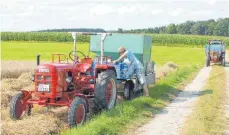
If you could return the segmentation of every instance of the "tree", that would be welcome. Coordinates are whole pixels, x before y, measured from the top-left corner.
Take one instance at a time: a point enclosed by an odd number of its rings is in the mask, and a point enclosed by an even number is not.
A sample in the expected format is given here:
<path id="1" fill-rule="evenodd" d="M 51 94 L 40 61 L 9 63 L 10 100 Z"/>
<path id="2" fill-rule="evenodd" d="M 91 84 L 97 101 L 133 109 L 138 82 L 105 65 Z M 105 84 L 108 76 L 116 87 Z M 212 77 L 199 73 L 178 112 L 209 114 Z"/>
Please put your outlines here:
<path id="1" fill-rule="evenodd" d="M 178 25 L 173 24 L 169 24 L 167 27 L 165 26 L 151 28 L 139 29 L 128 30 L 124 32 L 137 33 L 160 33 L 177 34 L 175 33 L 182 34 L 186 34 L 205 35 L 210 35 L 225 36 L 229 36 L 229 18 L 220 18 L 215 21 L 214 19 L 207 20 L 205 21 L 196 21 L 198 22 L 190 21 L 186 21 L 185 23 L 177 24 Z M 117 30 L 121 32 L 122 32 L 122 29 Z"/>
<path id="2" fill-rule="evenodd" d="M 228 33 L 229 25 L 229 18 L 225 18 L 227 19 L 219 19 L 219 20 L 214 29 L 214 35 L 221 36 L 229 36 L 229 31 Z"/>
<path id="3" fill-rule="evenodd" d="M 191 28 L 190 30 L 191 34 L 198 35 L 201 33 L 201 23 L 195 23 Z"/>
<path id="4" fill-rule="evenodd" d="M 166 31 L 166 26 L 161 26 L 163 27 L 159 27 L 159 32 L 160 34 L 164 34 Z"/>
<path id="5" fill-rule="evenodd" d="M 178 25 L 176 30 L 178 34 L 186 34 L 185 29 L 185 23 L 180 24 Z"/>
<path id="6" fill-rule="evenodd" d="M 118 28 L 117 32 L 119 33 L 123 33 L 123 29 L 122 28 Z"/>
<path id="7" fill-rule="evenodd" d="M 169 25 L 168 25 L 166 29 L 166 33 L 171 34 L 175 34 L 176 32 L 176 28 L 175 24 L 171 24 Z"/>

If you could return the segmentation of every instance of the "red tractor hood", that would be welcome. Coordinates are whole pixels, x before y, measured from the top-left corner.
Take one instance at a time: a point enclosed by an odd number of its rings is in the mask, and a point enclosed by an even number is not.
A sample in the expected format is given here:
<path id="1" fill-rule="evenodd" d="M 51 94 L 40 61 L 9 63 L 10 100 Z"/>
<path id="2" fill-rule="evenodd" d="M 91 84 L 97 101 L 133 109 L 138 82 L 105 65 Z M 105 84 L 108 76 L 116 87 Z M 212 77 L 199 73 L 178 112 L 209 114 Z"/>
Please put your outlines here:
<path id="1" fill-rule="evenodd" d="M 37 69 L 38 72 L 55 72 L 57 70 L 68 69 L 72 70 L 70 69 L 75 69 L 79 71 L 80 72 L 86 72 L 91 66 L 91 64 L 85 63 L 71 64 L 73 63 L 69 64 L 71 63 L 68 64 L 64 63 L 51 63 L 49 64 L 43 64 L 38 66 Z"/>

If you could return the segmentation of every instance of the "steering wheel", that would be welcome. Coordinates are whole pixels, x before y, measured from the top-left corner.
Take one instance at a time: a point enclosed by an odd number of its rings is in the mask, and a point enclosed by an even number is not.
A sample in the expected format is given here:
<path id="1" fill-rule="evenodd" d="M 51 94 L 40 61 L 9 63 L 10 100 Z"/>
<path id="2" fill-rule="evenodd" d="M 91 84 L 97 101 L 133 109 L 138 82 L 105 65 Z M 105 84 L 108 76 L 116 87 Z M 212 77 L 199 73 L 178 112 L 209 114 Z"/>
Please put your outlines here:
<path id="1" fill-rule="evenodd" d="M 80 59 L 86 58 L 85 54 L 79 51 L 71 51 L 69 54 L 69 58 L 73 61 L 75 62 L 75 56 L 77 61 Z"/>

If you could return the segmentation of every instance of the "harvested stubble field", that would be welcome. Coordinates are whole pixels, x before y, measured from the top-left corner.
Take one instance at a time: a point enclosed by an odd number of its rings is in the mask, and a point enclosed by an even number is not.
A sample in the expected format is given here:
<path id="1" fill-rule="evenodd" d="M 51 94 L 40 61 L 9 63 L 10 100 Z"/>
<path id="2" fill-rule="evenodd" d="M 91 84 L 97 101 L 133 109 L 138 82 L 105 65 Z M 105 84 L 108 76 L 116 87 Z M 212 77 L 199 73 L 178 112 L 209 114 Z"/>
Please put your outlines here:
<path id="1" fill-rule="evenodd" d="M 14 121 L 9 118 L 9 102 L 12 97 L 16 93 L 21 89 L 33 90 L 34 85 L 30 78 L 30 77 L 36 66 L 35 56 L 39 51 L 41 55 L 42 62 L 45 63 L 44 61 L 48 61 L 52 53 L 56 52 L 65 53 L 69 52 L 71 50 L 72 44 L 68 43 L 62 43 L 58 45 L 63 49 L 53 51 L 52 49 L 57 43 L 39 43 L 29 42 L 31 43 L 24 43 L 20 42 L 20 50 L 17 42 L 3 42 L 2 45 L 3 54 L 2 57 L 3 61 L 1 62 L 2 66 L 1 70 L 2 76 L 2 84 L 1 88 L 2 100 L 1 106 L 2 118 L 2 128 L 3 134 L 10 135 L 17 134 L 30 134 L 28 135 L 37 134 L 43 134 L 58 133 L 64 129 L 68 128 L 67 123 L 67 108 L 42 108 L 36 105 L 33 110 L 31 116 L 26 116 L 22 120 Z M 182 48 L 176 47 L 172 48 L 168 47 L 153 47 L 152 52 L 152 58 L 156 63 L 156 67 L 157 79 L 159 80 L 180 68 L 188 67 L 192 65 L 199 65 L 203 63 L 204 57 L 203 50 L 198 48 Z M 83 51 L 84 50 L 88 50 L 88 46 L 84 44 L 80 44 L 78 48 Z M 4 53 L 4 51 L 11 52 L 15 53 Z M 49 45 L 48 49 L 44 49 Z M 68 50 L 62 48 L 68 48 Z M 26 52 L 28 53 L 21 53 Z"/>

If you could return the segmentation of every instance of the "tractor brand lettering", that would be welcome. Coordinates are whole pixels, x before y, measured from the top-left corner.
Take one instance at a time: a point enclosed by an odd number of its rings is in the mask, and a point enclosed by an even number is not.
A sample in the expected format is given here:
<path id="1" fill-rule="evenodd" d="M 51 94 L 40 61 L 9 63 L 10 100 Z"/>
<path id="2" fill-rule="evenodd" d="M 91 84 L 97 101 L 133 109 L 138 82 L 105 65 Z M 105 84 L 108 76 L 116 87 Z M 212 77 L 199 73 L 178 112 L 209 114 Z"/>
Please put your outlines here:
<path id="1" fill-rule="evenodd" d="M 49 72 L 49 69 L 44 68 L 43 70 L 42 68 L 38 70 L 40 71 L 38 72 Z"/>

